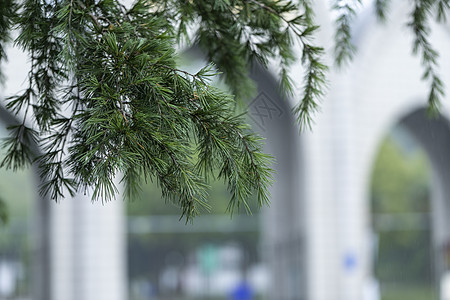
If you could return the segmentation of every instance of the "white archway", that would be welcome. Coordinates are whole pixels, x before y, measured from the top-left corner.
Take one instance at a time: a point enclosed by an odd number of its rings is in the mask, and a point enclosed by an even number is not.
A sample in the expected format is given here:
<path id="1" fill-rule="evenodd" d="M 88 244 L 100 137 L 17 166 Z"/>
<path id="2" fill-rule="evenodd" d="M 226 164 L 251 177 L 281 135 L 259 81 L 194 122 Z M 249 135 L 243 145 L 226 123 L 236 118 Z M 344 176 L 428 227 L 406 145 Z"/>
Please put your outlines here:
<path id="1" fill-rule="evenodd" d="M 365 286 L 370 283 L 371 275 L 369 187 L 373 162 L 380 140 L 392 125 L 402 120 L 407 114 L 427 105 L 426 101 L 428 89 L 427 83 L 421 80 L 422 69 L 419 58 L 411 55 L 412 36 L 407 27 L 409 7 L 406 1 L 391 2 L 391 14 L 386 25 L 378 24 L 373 13 L 363 13 L 355 36 L 358 52 L 353 62 L 343 70 L 333 71 L 330 77 L 330 89 L 327 97 L 323 102 L 322 112 L 317 116 L 313 132 L 307 132 L 302 137 L 302 151 L 305 174 L 302 178 L 304 201 L 306 249 L 307 260 L 306 269 L 308 279 L 307 300 L 363 300 Z M 432 41 L 440 53 L 448 53 L 450 46 L 450 36 L 445 28 L 434 25 Z M 445 82 L 450 82 L 450 58 L 443 55 L 439 58 L 440 72 Z M 450 98 L 447 97 L 441 111 L 444 116 L 448 116 L 450 109 Z M 440 141 L 427 139 L 428 147 L 440 148 Z M 328 48 L 332 48 L 332 37 L 322 39 Z M 435 174 L 440 176 L 440 181 L 446 181 L 446 173 L 442 170 Z M 324 24 L 328 24 L 329 20 L 323 19 Z M 438 197 L 446 198 L 445 194 Z"/>

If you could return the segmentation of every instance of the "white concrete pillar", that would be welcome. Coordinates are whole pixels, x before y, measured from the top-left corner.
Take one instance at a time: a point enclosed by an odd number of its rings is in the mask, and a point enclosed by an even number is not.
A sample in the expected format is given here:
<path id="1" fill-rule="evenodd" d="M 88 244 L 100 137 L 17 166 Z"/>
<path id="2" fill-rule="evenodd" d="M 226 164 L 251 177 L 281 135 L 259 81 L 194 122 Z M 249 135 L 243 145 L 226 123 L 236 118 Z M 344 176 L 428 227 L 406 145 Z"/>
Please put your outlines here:
<path id="1" fill-rule="evenodd" d="M 336 294 L 340 287 L 337 279 L 337 263 L 336 254 L 338 250 L 337 243 L 338 236 L 335 210 L 337 201 L 334 195 L 335 191 L 333 182 L 334 172 L 333 150 L 332 137 L 334 125 L 330 116 L 334 113 L 329 105 L 325 105 L 320 113 L 316 117 L 313 131 L 304 133 L 304 159 L 305 181 L 304 186 L 306 245 L 307 262 L 306 263 L 307 272 L 308 295 L 306 299 L 311 300 L 319 300 L 336 299 Z"/>
<path id="2" fill-rule="evenodd" d="M 340 283 L 335 299 L 346 300 L 360 300 L 363 296 L 363 287 L 367 278 L 366 261 L 368 254 L 368 231 L 369 215 L 367 207 L 369 202 L 361 192 L 364 188 L 357 177 L 359 165 L 359 154 L 356 148 L 360 145 L 357 134 L 358 127 L 355 121 L 357 103 L 355 103 L 356 95 L 353 94 L 352 86 L 353 82 L 349 80 L 340 80 L 336 78 L 335 85 L 339 85 L 339 90 L 332 95 L 334 105 L 333 122 L 333 158 L 334 172 L 333 181 L 335 188 L 335 199 L 337 230 L 337 276 L 336 281 Z M 351 67 L 345 75 L 343 71 L 339 71 L 339 77 L 350 78 L 354 71 Z"/>
<path id="3" fill-rule="evenodd" d="M 71 199 L 65 199 L 60 203 L 52 206 L 53 222 L 53 241 L 52 245 L 53 261 L 53 299 L 78 300 L 125 300 L 127 295 L 125 226 L 122 200 L 117 200 L 105 203 L 97 202 L 92 203 L 89 197 L 81 194 Z"/>
<path id="4" fill-rule="evenodd" d="M 74 275 L 73 273 L 74 257 L 73 253 L 74 249 L 73 246 L 74 242 L 72 237 L 74 228 L 72 227 L 73 219 L 73 199 L 67 198 L 69 199 L 64 199 L 57 203 L 52 202 L 51 207 L 51 214 L 52 218 L 51 223 L 51 273 L 48 275 L 51 276 L 52 299 L 58 299 L 75 300 L 74 295 L 73 279 Z"/>

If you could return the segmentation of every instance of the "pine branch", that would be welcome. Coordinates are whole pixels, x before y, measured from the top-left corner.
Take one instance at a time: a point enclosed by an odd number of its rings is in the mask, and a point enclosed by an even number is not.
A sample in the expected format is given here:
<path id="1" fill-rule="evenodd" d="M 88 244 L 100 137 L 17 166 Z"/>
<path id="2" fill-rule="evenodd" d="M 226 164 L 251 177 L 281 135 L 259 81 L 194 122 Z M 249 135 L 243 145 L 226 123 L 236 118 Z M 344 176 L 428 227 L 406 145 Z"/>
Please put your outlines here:
<path id="1" fill-rule="evenodd" d="M 11 38 L 10 35 L 10 31 L 12 26 L 13 20 L 15 17 L 17 9 L 17 6 L 14 0 L 0 0 L 0 63 L 7 59 L 5 50 L 5 46 L 9 43 Z M 3 81 L 3 74 L 0 68 L 0 83 L 4 82 Z"/>
<path id="2" fill-rule="evenodd" d="M 428 38 L 430 33 L 430 29 L 427 23 L 432 11 L 433 5 L 433 1 L 415 0 L 414 3 L 414 8 L 411 14 L 411 20 L 408 25 L 414 33 L 413 52 L 416 56 L 420 54 L 424 71 L 422 78 L 430 82 L 430 88 L 428 96 L 428 112 L 432 115 L 436 115 L 439 111 L 441 99 L 444 97 L 444 85 L 437 72 L 438 66 L 438 62 L 437 62 L 439 55 L 437 51 L 432 47 Z"/>
<path id="3" fill-rule="evenodd" d="M 435 0 L 435 3 L 437 14 L 436 18 L 438 22 L 446 23 L 447 21 L 447 15 L 450 8 L 450 0 Z"/>
<path id="4" fill-rule="evenodd" d="M 301 1 L 304 9 L 304 14 L 289 20 L 280 12 L 255 0 L 249 0 L 249 2 L 254 3 L 271 14 L 281 19 L 287 28 L 283 34 L 280 34 L 281 38 L 275 38 L 276 43 L 282 46 L 283 51 L 280 51 L 281 61 L 281 67 L 280 74 L 282 92 L 292 95 L 293 91 L 293 84 L 288 74 L 288 69 L 290 65 L 295 59 L 291 51 L 292 41 L 291 43 L 290 31 L 300 41 L 302 48 L 302 62 L 306 69 L 303 91 L 302 90 L 303 97 L 297 106 L 294 110 L 301 130 L 305 128 L 311 128 L 312 118 L 313 113 L 317 111 L 319 105 L 318 103 L 323 96 L 326 89 L 326 73 L 328 69 L 321 61 L 324 54 L 323 48 L 313 46 L 310 41 L 318 26 L 314 25 L 311 6 L 308 1 Z M 286 11 L 298 11 L 297 7 L 293 6 Z"/>
<path id="5" fill-rule="evenodd" d="M 375 8 L 377 17 L 379 21 L 384 22 L 386 21 L 386 17 L 387 13 L 391 0 L 376 0 L 375 3 Z"/>
<path id="6" fill-rule="evenodd" d="M 356 15 L 356 11 L 357 7 L 361 4 L 361 0 L 336 0 L 333 6 L 333 10 L 338 13 L 335 23 L 336 28 L 335 35 L 335 49 L 334 47 L 335 60 L 338 67 L 340 67 L 350 62 L 352 59 L 356 51 L 356 47 L 352 44 L 351 28 L 351 24 Z"/>
<path id="7" fill-rule="evenodd" d="M 308 63 L 307 68 L 308 71 L 304 78 L 305 86 L 304 85 L 305 92 L 302 101 L 293 109 L 297 116 L 297 120 L 301 129 L 306 128 L 312 129 L 311 128 L 313 120 L 312 116 L 318 109 L 317 99 L 320 99 L 325 93 L 325 87 L 327 83 L 325 73 L 328 68 L 318 60 L 318 57 L 322 55 L 324 49 L 317 47 L 307 47 L 302 60 Z"/>
<path id="8" fill-rule="evenodd" d="M 220 169 L 219 178 L 223 178 L 228 181 L 228 188 L 232 195 L 228 208 L 231 213 L 243 205 L 249 212 L 247 200 L 251 195 L 253 189 L 257 192 L 259 204 L 264 205 L 268 204 L 268 186 L 272 179 L 272 171 L 269 167 L 272 162 L 272 157 L 260 153 L 262 147 L 260 138 L 253 134 L 244 132 L 248 130 L 248 126 L 243 126 L 240 117 L 234 117 L 223 111 L 223 106 L 228 104 L 221 102 L 211 104 L 210 111 L 218 111 L 212 115 L 205 111 L 196 111 L 194 114 L 194 120 L 197 124 L 197 129 L 199 160 L 197 164 L 197 169 L 201 172 L 207 173 L 218 168 Z M 215 163 L 215 157 L 221 157 L 222 163 L 218 164 Z M 239 151 L 229 151 L 236 148 Z"/>
<path id="9" fill-rule="evenodd" d="M 114 178 L 122 172 L 127 196 L 135 197 L 143 181 L 154 180 L 159 184 L 164 199 L 176 203 L 187 220 L 210 206 L 207 202 L 208 179 L 216 176 L 223 179 L 231 193 L 229 209 L 248 208 L 248 199 L 256 192 L 260 206 L 269 203 L 268 187 L 272 180 L 271 157 L 262 152 L 261 138 L 252 133 L 242 117 L 236 114 L 236 100 L 251 97 L 254 86 L 248 75 L 249 62 L 258 62 L 265 67 L 270 60 L 276 60 L 280 67 L 280 86 L 285 95 L 292 95 L 295 87 L 289 75 L 289 68 L 296 59 L 294 44 L 298 42 L 301 48 L 301 62 L 305 69 L 301 102 L 294 109 L 301 128 L 310 127 L 325 91 L 327 66 L 322 63 L 324 50 L 312 42 L 316 29 L 311 0 L 301 0 L 298 4 L 291 1 L 248 0 L 189 1 L 179 0 L 150 1 L 138 0 L 129 11 L 118 0 L 102 1 L 63 0 L 59 1 L 24 0 L 19 9 L 13 0 L 0 0 L 0 61 L 5 58 L 4 48 L 11 27 L 17 27 L 20 33 L 14 44 L 29 54 L 31 63 L 27 89 L 9 99 L 8 109 L 24 118 L 21 123 L 10 128 L 10 135 L 2 145 L 8 150 L 1 166 L 17 169 L 35 162 L 45 181 L 40 191 L 56 200 L 68 193 L 92 190 L 93 200 L 107 201 L 115 197 L 117 190 Z M 421 57 L 424 70 L 423 78 L 430 83 L 429 104 L 431 111 L 437 111 L 444 94 L 444 85 L 438 73 L 438 54 L 429 41 L 429 20 L 433 12 L 442 23 L 450 6 L 448 0 L 415 0 L 409 25 L 415 36 L 413 51 Z M 334 10 L 338 12 L 335 53 L 337 64 L 341 65 L 350 60 L 354 53 L 350 27 L 360 0 L 334 1 Z M 176 43 L 184 37 L 198 43 L 212 63 L 194 75 L 177 66 Z M 211 79 L 218 74 L 213 68 L 219 69 L 235 97 L 211 87 Z M 385 18 L 389 0 L 377 0 L 375 4 L 380 20 Z M 38 143 L 46 153 L 36 158 L 32 149 Z M 194 36 L 187 34 L 194 27 L 198 29 Z"/>
<path id="10" fill-rule="evenodd" d="M 0 224 L 3 225 L 7 224 L 9 220 L 9 215 L 8 208 L 6 202 L 2 199 L 0 199 Z"/>

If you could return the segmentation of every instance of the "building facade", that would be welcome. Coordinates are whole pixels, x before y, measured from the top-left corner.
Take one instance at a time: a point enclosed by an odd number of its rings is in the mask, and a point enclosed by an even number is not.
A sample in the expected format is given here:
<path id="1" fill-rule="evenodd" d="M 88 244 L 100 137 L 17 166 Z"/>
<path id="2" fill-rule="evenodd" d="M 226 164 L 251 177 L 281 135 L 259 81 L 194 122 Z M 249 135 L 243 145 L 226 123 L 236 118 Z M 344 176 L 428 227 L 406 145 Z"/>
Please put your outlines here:
<path id="1" fill-rule="evenodd" d="M 419 58 L 411 55 L 412 37 L 407 26 L 410 9 L 407 1 L 394 1 L 386 24 L 378 24 L 371 7 L 366 9 L 355 27 L 354 40 L 358 50 L 353 63 L 339 70 L 332 68 L 329 74 L 329 90 L 322 103 L 321 111 L 314 116 L 315 123 L 311 131 L 300 132 L 291 111 L 299 97 L 281 100 L 276 83 L 276 65 L 264 71 L 255 67 L 251 74 L 258 83 L 258 96 L 249 103 L 249 114 L 254 123 L 254 128 L 266 138 L 266 151 L 275 155 L 276 182 L 272 188 L 271 207 L 266 210 L 262 227 L 264 251 L 272 277 L 271 300 L 356 300 L 367 299 L 373 280 L 369 191 L 371 172 L 378 146 L 385 134 L 396 124 L 402 124 L 426 150 L 432 165 L 433 181 L 433 241 L 437 266 L 445 258 L 442 250 L 450 239 L 450 184 L 450 129 L 448 121 L 450 117 L 450 97 L 444 101 L 439 119 L 429 120 L 424 113 L 427 102 L 428 85 L 421 80 L 422 70 Z M 123 300 L 127 298 L 124 211 L 122 202 L 91 203 L 89 196 L 79 195 L 72 199 L 68 198 L 56 204 L 41 200 L 36 202 L 36 235 L 42 237 L 35 242 L 36 272 L 41 272 L 36 283 L 36 299 L 95 300 Z M 440 73 L 445 82 L 450 82 L 450 57 L 445 55 L 450 51 L 450 32 L 443 26 L 433 25 L 432 43 L 442 55 L 439 59 Z M 26 60 L 21 53 L 12 53 L 6 69 L 9 78 L 1 97 L 18 90 L 25 75 Z M 317 1 L 317 20 L 322 26 L 316 42 L 332 52 L 333 17 L 327 8 L 328 1 Z M 303 75 L 301 64 L 292 67 L 292 75 L 300 88 Z M 5 113 L 2 119 L 7 125 L 14 121 Z M 446 269 L 437 269 L 438 276 L 443 276 Z"/>

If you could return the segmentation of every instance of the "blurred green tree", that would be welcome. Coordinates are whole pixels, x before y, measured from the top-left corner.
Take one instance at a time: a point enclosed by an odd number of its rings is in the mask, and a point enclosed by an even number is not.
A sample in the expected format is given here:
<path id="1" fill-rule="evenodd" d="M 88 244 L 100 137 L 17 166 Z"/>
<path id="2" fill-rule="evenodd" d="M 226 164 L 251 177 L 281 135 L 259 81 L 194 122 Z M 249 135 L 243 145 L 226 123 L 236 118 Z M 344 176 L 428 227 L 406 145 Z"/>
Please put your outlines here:
<path id="1" fill-rule="evenodd" d="M 410 284 L 431 284 L 433 276 L 432 272 L 431 249 L 431 234 L 428 216 L 430 212 L 429 185 L 430 181 L 429 166 L 425 153 L 417 146 L 407 151 L 392 136 L 388 136 L 381 145 L 372 176 L 372 185 L 371 189 L 373 218 L 379 239 L 378 256 L 375 271 L 377 276 L 383 283 Z"/>

